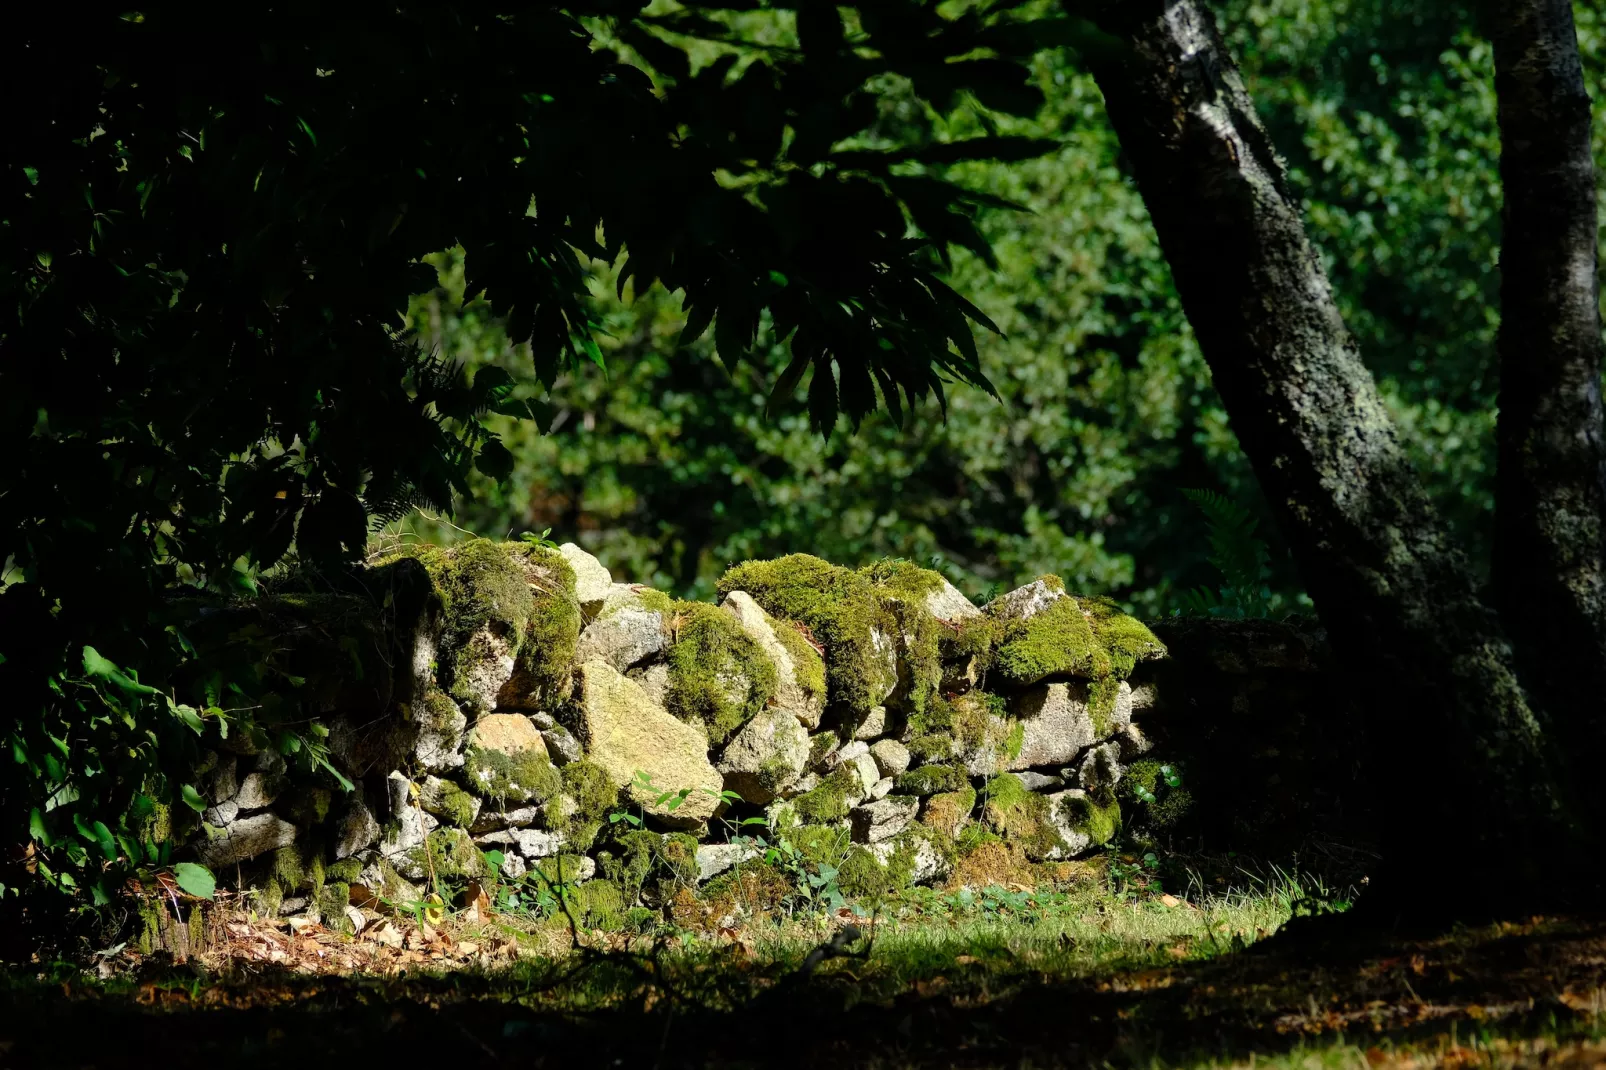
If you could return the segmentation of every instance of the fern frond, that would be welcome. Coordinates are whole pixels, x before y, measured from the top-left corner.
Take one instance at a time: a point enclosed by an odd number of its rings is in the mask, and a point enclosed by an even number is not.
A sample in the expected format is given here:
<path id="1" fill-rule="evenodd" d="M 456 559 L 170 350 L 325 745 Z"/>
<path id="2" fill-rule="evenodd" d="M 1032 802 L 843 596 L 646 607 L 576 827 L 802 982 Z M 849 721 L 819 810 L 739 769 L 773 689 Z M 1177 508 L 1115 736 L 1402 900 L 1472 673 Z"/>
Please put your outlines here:
<path id="1" fill-rule="evenodd" d="M 1269 608 L 1262 591 L 1269 561 L 1269 553 L 1265 542 L 1254 535 L 1257 521 L 1247 508 L 1219 493 L 1206 489 L 1184 489 L 1183 494 L 1200 509 L 1209 525 L 1209 540 L 1212 552 L 1208 560 L 1222 575 L 1224 581 L 1219 602 L 1209 610 L 1215 615 L 1265 616 Z"/>

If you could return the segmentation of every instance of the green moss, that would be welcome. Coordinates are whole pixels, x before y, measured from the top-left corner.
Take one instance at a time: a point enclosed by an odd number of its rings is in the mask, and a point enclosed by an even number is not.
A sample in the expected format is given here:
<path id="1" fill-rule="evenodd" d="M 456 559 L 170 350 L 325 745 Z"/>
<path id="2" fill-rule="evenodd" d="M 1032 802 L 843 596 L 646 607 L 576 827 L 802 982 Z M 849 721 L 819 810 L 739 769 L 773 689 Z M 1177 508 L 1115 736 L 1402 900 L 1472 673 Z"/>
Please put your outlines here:
<path id="1" fill-rule="evenodd" d="M 1150 759 L 1141 759 L 1128 767 L 1119 787 L 1119 794 L 1127 799 L 1130 805 L 1143 805 L 1142 813 L 1148 825 L 1156 829 L 1169 827 L 1177 823 L 1192 807 L 1193 797 L 1185 787 L 1171 788 L 1165 781 L 1160 762 Z M 1151 802 L 1140 793 L 1140 789 L 1155 801 Z"/>
<path id="2" fill-rule="evenodd" d="M 915 741 L 909 745 L 912 754 L 924 760 L 951 758 L 957 753 L 973 754 L 985 744 L 993 721 L 991 714 L 1003 712 L 1003 699 L 986 692 L 973 691 L 956 697 L 933 696 L 924 709 L 911 714 L 909 720 L 909 730 Z"/>
<path id="3" fill-rule="evenodd" d="M 967 784 L 960 790 L 933 794 L 925 802 L 920 818 L 921 824 L 942 832 L 951 838 L 967 827 L 970 816 L 974 810 L 978 796 L 975 788 Z"/>
<path id="4" fill-rule="evenodd" d="M 837 749 L 840 743 L 838 735 L 832 731 L 822 731 L 810 737 L 810 754 L 808 760 L 808 766 L 812 768 L 816 766 Z"/>
<path id="5" fill-rule="evenodd" d="M 576 577 L 572 567 L 558 550 L 529 543 L 506 544 L 507 553 L 521 565 L 530 595 L 531 605 L 518 665 L 529 683 L 541 693 L 560 696 L 566 695 L 581 623 L 581 610 L 575 595 Z"/>
<path id="6" fill-rule="evenodd" d="M 658 912 L 646 907 L 631 907 L 625 911 L 623 928 L 627 931 L 645 933 L 654 929 L 660 920 L 660 916 Z"/>
<path id="7" fill-rule="evenodd" d="M 603 876 L 613 882 L 625 893 L 625 903 L 634 903 L 651 882 L 656 882 L 659 896 L 665 899 L 680 887 L 696 887 L 698 876 L 696 857 L 697 839 L 685 833 L 661 834 L 646 830 L 633 829 L 617 836 L 596 858 Z"/>
<path id="8" fill-rule="evenodd" d="M 458 725 L 460 710 L 454 701 L 437 687 L 431 686 L 425 693 L 423 704 L 423 715 L 427 726 L 437 731 L 450 731 Z"/>
<path id="9" fill-rule="evenodd" d="M 729 613 L 706 603 L 683 602 L 675 604 L 673 639 L 667 653 L 669 684 L 665 699 L 666 708 L 680 719 L 706 725 L 711 744 L 720 745 L 769 703 L 775 694 L 777 677 L 772 661 Z"/>
<path id="10" fill-rule="evenodd" d="M 560 791 L 563 783 L 560 773 L 543 751 L 534 748 L 509 754 L 500 751 L 471 747 L 465 756 L 464 775 L 477 794 L 503 802 L 543 801 Z"/>
<path id="11" fill-rule="evenodd" d="M 1004 753 L 1011 760 L 1018 758 L 1021 752 L 1024 742 L 1025 727 L 1023 722 L 1013 721 L 1004 740 Z"/>
<path id="12" fill-rule="evenodd" d="M 306 864 L 300 845 L 292 844 L 275 850 L 271 858 L 269 869 L 270 876 L 284 891 L 293 892 L 306 885 L 309 881 Z"/>
<path id="13" fill-rule="evenodd" d="M 414 866 L 433 874 L 436 880 L 447 881 L 487 878 L 493 874 L 481 851 L 465 829 L 444 827 L 430 833 L 423 844 L 411 850 L 407 855 Z"/>
<path id="14" fill-rule="evenodd" d="M 773 617 L 803 623 L 825 650 L 828 699 L 862 715 L 879 703 L 896 682 L 871 636 L 877 629 L 889 635 L 893 624 L 872 581 L 859 573 L 832 565 L 812 555 L 797 554 L 769 561 L 750 561 L 729 570 L 717 585 L 720 595 L 743 589 Z"/>
<path id="15" fill-rule="evenodd" d="M 953 736 L 942 732 L 933 732 L 913 738 L 907 745 L 913 761 L 921 763 L 943 762 L 956 757 Z"/>
<path id="16" fill-rule="evenodd" d="M 325 883 L 326 877 L 325 863 L 321 854 L 310 850 L 306 855 L 306 879 L 314 895 L 319 894 Z"/>
<path id="17" fill-rule="evenodd" d="M 604 816 L 618 804 L 618 790 L 605 770 L 590 761 L 582 759 L 568 764 L 561 770 L 561 779 L 566 790 L 574 799 L 577 805 L 575 819 L 596 819 Z"/>
<path id="18" fill-rule="evenodd" d="M 926 608 L 928 595 L 942 591 L 946 583 L 940 574 L 900 559 L 884 559 L 860 570 L 875 586 L 902 642 L 901 665 L 903 691 L 900 704 L 905 711 L 923 710 L 929 699 L 936 694 L 942 678 L 941 642 L 945 629 Z"/>
<path id="19" fill-rule="evenodd" d="M 259 888 L 258 907 L 263 915 L 269 917 L 277 915 L 284 897 L 284 890 L 276 880 L 270 878 Z"/>
<path id="20" fill-rule="evenodd" d="M 1084 612 L 1090 616 L 1094 635 L 1110 660 L 1111 672 L 1117 679 L 1123 679 L 1130 675 L 1138 661 L 1165 656 L 1166 648 L 1143 623 L 1125 613 L 1109 598 L 1078 599 Z"/>
<path id="21" fill-rule="evenodd" d="M 924 765 L 901 774 L 895 781 L 895 790 L 902 794 L 926 796 L 960 791 L 969 786 L 968 777 L 963 768 L 947 765 Z"/>
<path id="22" fill-rule="evenodd" d="M 689 833 L 679 832 L 666 834 L 661 843 L 660 850 L 667 877 L 677 886 L 696 887 L 700 871 L 696 861 L 697 839 Z"/>
<path id="23" fill-rule="evenodd" d="M 1028 620 L 1011 622 L 1006 626 L 991 670 L 1007 683 L 1018 686 L 1030 684 L 1051 676 L 1077 676 L 1088 678 L 1109 675 L 1111 663 L 1095 637 L 1092 624 L 1076 598 L 1062 598 Z"/>
<path id="24" fill-rule="evenodd" d="M 1071 797 L 1061 800 L 1062 814 L 1068 826 L 1089 835 L 1094 845 L 1102 845 L 1112 840 L 1122 827 L 1122 817 L 1118 801 L 1113 797 L 1101 799 L 1091 795 L 1083 797 Z"/>
<path id="25" fill-rule="evenodd" d="M 819 785 L 791 800 L 794 811 L 805 824 L 822 824 L 841 820 L 846 817 L 850 808 L 847 802 L 847 793 L 853 785 L 849 778 L 858 776 L 849 766 L 843 766 L 822 780 Z"/>
<path id="26" fill-rule="evenodd" d="M 572 889 L 570 893 L 570 909 L 583 928 L 607 931 L 617 931 L 625 927 L 627 898 L 618 885 L 606 879 L 594 879 Z"/>
<path id="27" fill-rule="evenodd" d="M 1052 804 L 1047 796 L 1027 790 L 1017 777 L 1007 773 L 990 780 L 984 790 L 984 815 L 989 826 L 1000 834 L 1005 841 L 1019 847 L 1029 859 L 1040 861 L 1057 850 L 1065 851 L 1066 845 L 1052 822 Z"/>
<path id="28" fill-rule="evenodd" d="M 343 882 L 332 882 L 324 885 L 315 897 L 321 924 L 332 931 L 350 934 L 353 930 L 352 924 L 344 911 L 350 900 L 349 886 Z"/>
<path id="29" fill-rule="evenodd" d="M 487 630 L 503 638 L 511 655 L 518 658 L 530 627 L 534 603 L 524 570 L 506 546 L 483 539 L 475 539 L 440 553 L 420 551 L 416 556 L 430 573 L 442 602 L 441 682 L 448 694 L 461 702 L 474 698 L 465 686 L 473 662 L 488 655 L 475 637 Z"/>
<path id="30" fill-rule="evenodd" d="M 990 667 L 995 647 L 1002 633 L 1001 623 L 991 616 L 983 614 L 951 622 L 941 629 L 939 650 L 940 656 L 945 662 L 958 662 L 973 658 L 979 659 L 978 669 L 984 672 Z"/>
<path id="31" fill-rule="evenodd" d="M 288 798 L 280 801 L 276 808 L 281 814 L 294 823 L 305 826 L 322 822 L 326 819 L 332 802 L 332 792 L 327 788 L 316 786 L 302 785 L 292 792 Z"/>
<path id="32" fill-rule="evenodd" d="M 359 880 L 363 867 L 361 863 L 353 857 L 330 863 L 325 868 L 325 880 L 329 882 L 343 882 L 348 884 L 355 883 Z"/>
<path id="33" fill-rule="evenodd" d="M 900 881 L 865 847 L 854 844 L 849 850 L 839 869 L 837 883 L 843 894 L 849 898 L 874 902 L 885 897 L 899 889 Z"/>
<path id="34" fill-rule="evenodd" d="M 433 815 L 453 825 L 466 828 L 472 824 L 478 812 L 473 796 L 454 783 L 444 782 L 438 791 L 429 800 L 428 804 L 424 808 Z"/>
<path id="35" fill-rule="evenodd" d="M 816 867 L 823 865 L 839 867 L 851 846 L 851 836 L 848 828 L 820 825 L 805 825 L 788 829 L 780 833 L 781 838 L 795 849 L 807 866 Z"/>
<path id="36" fill-rule="evenodd" d="M 1037 582 L 1052 591 L 1057 591 L 1063 595 L 1065 592 L 1065 581 L 1050 572 L 1046 572 L 1037 578 Z"/>
<path id="37" fill-rule="evenodd" d="M 773 632 L 791 659 L 796 683 L 809 700 L 821 703 L 825 701 L 827 689 L 825 661 L 821 655 L 793 622 L 773 618 L 771 622 Z"/>

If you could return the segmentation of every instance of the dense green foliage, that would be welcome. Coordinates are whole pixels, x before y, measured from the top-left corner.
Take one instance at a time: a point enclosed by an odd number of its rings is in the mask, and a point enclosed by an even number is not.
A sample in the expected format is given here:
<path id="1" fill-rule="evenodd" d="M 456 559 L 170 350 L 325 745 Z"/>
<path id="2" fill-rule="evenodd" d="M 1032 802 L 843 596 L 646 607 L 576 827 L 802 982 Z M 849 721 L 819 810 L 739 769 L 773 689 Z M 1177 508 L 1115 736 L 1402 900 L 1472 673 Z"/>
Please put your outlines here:
<path id="1" fill-rule="evenodd" d="M 804 550 L 846 564 L 886 555 L 933 559 L 969 594 L 1056 571 L 1077 591 L 1112 594 L 1138 611 L 1161 614 L 1187 606 L 1186 591 L 1219 586 L 1207 522 L 1182 491 L 1211 486 L 1252 511 L 1271 546 L 1270 611 L 1291 609 L 1298 586 L 1189 333 L 1139 196 L 1127 181 L 1093 81 L 1065 56 L 1046 55 L 1035 70 L 1049 104 L 1038 120 L 1007 120 L 1003 130 L 1062 139 L 1059 153 L 1015 164 L 965 164 L 963 179 L 1032 208 L 1030 215 L 990 210 L 980 217 L 999 267 L 962 257 L 953 278 L 1006 333 L 977 339 L 982 365 L 1002 399 L 963 389 L 950 396 L 945 423 L 932 405 L 906 430 L 879 415 L 820 440 L 799 416 L 765 420 L 762 399 L 786 356 L 772 341 L 759 360 L 728 377 L 701 346 L 678 347 L 679 303 L 658 289 L 615 301 L 605 266 L 594 269 L 609 373 L 564 377 L 553 390 L 551 435 L 528 425 L 504 432 L 516 459 L 515 478 L 503 488 L 481 478 L 455 522 L 489 535 L 545 526 L 577 536 L 623 576 L 704 598 L 728 563 Z M 1341 304 L 1435 500 L 1481 568 L 1485 567 L 1492 510 L 1499 224 L 1498 144 L 1491 53 L 1464 4 L 1422 6 L 1393 0 L 1226 0 L 1218 12 L 1253 94 L 1307 204 L 1309 228 L 1331 271 Z M 507 350 L 483 304 L 462 305 L 460 272 L 443 258 L 441 289 L 414 302 L 414 323 L 443 353 L 518 369 L 528 358 Z M 1589 84 L 1606 84 L 1606 20 L 1591 5 L 1574 5 Z M 1606 112 L 1597 100 L 1598 159 L 1606 165 Z M 961 116 L 935 133 L 964 137 L 975 121 Z M 432 538 L 451 533 L 419 521 Z"/>
<path id="2" fill-rule="evenodd" d="M 551 381 L 600 356 L 580 258 L 628 259 L 619 279 L 685 293 L 690 340 L 710 326 L 724 364 L 738 369 L 761 318 L 792 337 L 778 404 L 805 385 L 812 422 L 914 404 L 950 379 L 984 385 L 970 331 L 987 320 L 940 278 L 952 244 L 986 254 L 971 217 L 984 198 L 933 172 L 954 159 L 1031 156 L 1040 146 L 1017 138 L 901 147 L 876 130 L 885 85 L 909 85 L 935 108 L 1035 113 L 1043 100 L 1021 63 L 1043 44 L 1087 37 L 1076 19 L 1027 20 L 1014 2 L 978 14 L 900 0 L 880 0 L 847 24 L 833 4 L 802 0 L 777 16 L 790 37 L 780 48 L 723 46 L 746 16 L 610 0 L 583 0 L 565 8 L 399 3 L 348 20 L 301 2 L 229 9 L 229 32 L 209 36 L 219 9 L 188 3 L 122 14 L 37 5 L 12 18 L 0 43 L 0 82 L 15 101 L 0 185 L 0 584 L 0 687 L 9 707 L 0 728 L 20 776 L 0 778 L 4 839 L 65 859 L 104 895 L 134 864 L 160 863 L 176 829 L 150 818 L 199 801 L 170 774 L 190 765 L 197 745 L 265 723 L 279 749 L 304 756 L 317 744 L 300 702 L 272 711 L 237 677 L 183 668 L 195 655 L 173 593 L 227 595 L 291 551 L 321 566 L 361 554 L 371 515 L 394 519 L 416 504 L 447 508 L 472 471 L 502 479 L 514 460 L 484 418 L 490 411 L 532 415 L 501 368 L 464 369 L 414 344 L 400 319 L 411 295 L 435 284 L 421 258 L 450 246 L 464 250 L 464 284 L 524 352 L 519 375 Z"/>

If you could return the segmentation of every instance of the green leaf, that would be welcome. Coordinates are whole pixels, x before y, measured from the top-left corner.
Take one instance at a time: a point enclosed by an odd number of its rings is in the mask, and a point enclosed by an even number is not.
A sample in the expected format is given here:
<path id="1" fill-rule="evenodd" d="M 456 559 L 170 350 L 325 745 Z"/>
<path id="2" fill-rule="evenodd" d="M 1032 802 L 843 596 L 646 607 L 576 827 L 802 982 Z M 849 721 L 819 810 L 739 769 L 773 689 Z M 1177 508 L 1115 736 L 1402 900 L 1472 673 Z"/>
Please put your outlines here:
<path id="1" fill-rule="evenodd" d="M 196 863 L 180 862 L 173 867 L 173 875 L 178 886 L 186 893 L 197 898 L 209 900 L 214 898 L 216 883 L 214 875 L 204 866 Z"/>
<path id="2" fill-rule="evenodd" d="M 475 467 L 483 474 L 500 482 L 505 481 L 511 476 L 515 462 L 513 455 L 499 439 L 491 438 L 481 446 L 475 460 Z"/>
<path id="3" fill-rule="evenodd" d="M 44 846 L 49 847 L 54 843 L 46 827 L 40 809 L 36 807 L 31 810 L 29 826 L 30 836 Z"/>
<path id="4" fill-rule="evenodd" d="M 183 704 L 173 704 L 172 711 L 188 727 L 198 736 L 204 733 L 204 723 L 196 710 L 191 706 Z"/>
<path id="5" fill-rule="evenodd" d="M 184 784 L 181 788 L 181 795 L 183 802 L 199 814 L 207 809 L 207 803 L 191 784 Z"/>

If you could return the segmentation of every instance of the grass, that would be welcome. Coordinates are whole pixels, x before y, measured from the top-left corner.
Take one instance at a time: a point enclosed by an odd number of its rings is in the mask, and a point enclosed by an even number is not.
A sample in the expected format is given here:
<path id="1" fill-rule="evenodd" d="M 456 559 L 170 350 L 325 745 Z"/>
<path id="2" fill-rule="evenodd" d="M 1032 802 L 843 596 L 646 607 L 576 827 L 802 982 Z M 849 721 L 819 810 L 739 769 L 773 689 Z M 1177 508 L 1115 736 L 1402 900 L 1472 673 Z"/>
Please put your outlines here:
<path id="1" fill-rule="evenodd" d="M 418 1065 L 443 1057 L 483 1065 L 679 1067 L 816 1066 L 917 1067 L 1366 1067 L 1597 1065 L 1606 1054 L 1606 921 L 1535 919 L 1410 936 L 1356 929 L 1330 914 L 1337 899 L 1314 880 L 1274 871 L 1207 895 L 1209 881 L 1183 876 L 1163 892 L 1141 863 L 1124 866 L 1055 890 L 991 888 L 968 894 L 924 892 L 855 920 L 864 937 L 805 967 L 850 918 L 803 914 L 703 931 L 675 929 L 635 937 L 582 933 L 579 949 L 535 953 L 564 945 L 557 924 L 497 916 L 485 922 L 450 921 L 381 970 L 321 973 L 298 960 L 139 965 L 101 979 L 78 963 L 36 964 L 7 972 L 0 984 L 0 1066 L 281 1066 L 315 1052 L 318 1062 Z M 362 941 L 305 933 L 284 936 L 308 957 L 334 957 Z M 449 970 L 432 946 L 513 949 Z"/>

